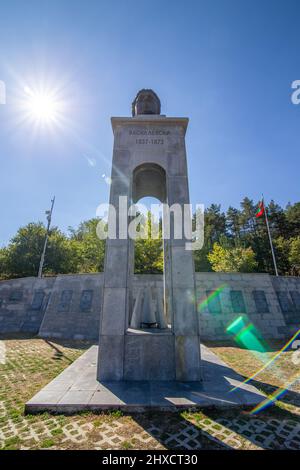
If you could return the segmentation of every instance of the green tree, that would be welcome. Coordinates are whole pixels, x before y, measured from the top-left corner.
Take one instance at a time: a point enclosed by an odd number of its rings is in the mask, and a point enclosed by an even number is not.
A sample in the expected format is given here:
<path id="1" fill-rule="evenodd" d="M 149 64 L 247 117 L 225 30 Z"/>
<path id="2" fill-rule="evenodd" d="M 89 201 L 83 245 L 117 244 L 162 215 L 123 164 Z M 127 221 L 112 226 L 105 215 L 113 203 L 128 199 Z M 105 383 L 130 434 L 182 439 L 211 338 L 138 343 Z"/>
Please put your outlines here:
<path id="1" fill-rule="evenodd" d="M 236 241 L 240 240 L 241 234 L 241 212 L 237 209 L 230 206 L 227 211 L 226 216 L 226 227 L 228 234 L 232 239 Z"/>
<path id="2" fill-rule="evenodd" d="M 298 202 L 293 205 L 289 204 L 287 205 L 286 212 L 286 217 L 289 234 L 289 237 L 295 237 L 299 236 L 300 232 L 300 202 Z"/>
<path id="3" fill-rule="evenodd" d="M 280 275 L 286 275 L 290 274 L 291 269 L 291 265 L 289 260 L 290 246 L 290 240 L 284 238 L 284 237 L 281 236 L 273 240 L 274 252 L 275 252 L 277 268 Z M 274 267 L 271 268 L 274 269 Z"/>
<path id="4" fill-rule="evenodd" d="M 151 238 L 151 231 L 152 225 L 151 214 L 149 210 L 148 212 L 146 222 L 146 226 L 147 238 L 139 238 L 135 240 L 135 273 L 140 274 L 146 274 L 163 273 L 163 248 L 162 237 L 161 222 L 159 223 L 159 227 L 157 227 L 159 236 L 158 238 Z"/>
<path id="5" fill-rule="evenodd" d="M 291 267 L 291 274 L 299 276 L 300 274 L 300 236 L 298 236 L 291 239 L 290 240 L 289 260 Z"/>
<path id="6" fill-rule="evenodd" d="M 208 253 L 209 255 L 210 250 L 208 246 L 204 244 L 205 245 L 201 248 L 203 249 L 193 251 L 195 270 L 197 272 L 211 272 L 212 270 L 211 264 L 208 258 Z"/>
<path id="7" fill-rule="evenodd" d="M 255 219 L 256 206 L 250 198 L 243 198 L 240 210 L 230 207 L 225 215 L 221 210 L 221 205 L 213 204 L 205 210 L 204 244 L 202 249 L 193 252 L 196 271 L 222 270 L 227 271 L 250 271 L 274 273 L 274 269 L 266 225 L 264 217 Z M 98 272 L 104 269 L 105 241 L 97 237 L 97 225 L 101 219 L 95 218 L 82 222 L 77 229 L 69 228 L 68 237 L 55 227 L 51 229 L 46 253 L 44 269 L 44 274 Z M 46 234 L 45 226 L 41 222 L 29 224 L 20 228 L 7 246 L 0 249 L 0 278 L 13 278 L 37 275 L 40 258 Z M 273 201 L 267 207 L 271 232 L 279 271 L 282 275 L 287 274 L 300 275 L 299 259 L 300 255 L 299 239 L 300 235 L 300 203 L 288 204 L 284 210 Z M 135 273 L 159 273 L 163 271 L 163 252 L 160 220 L 159 229 L 160 239 L 135 240 Z M 148 215 L 145 219 L 147 230 L 151 230 L 151 222 Z M 195 230 L 195 216 L 192 226 Z"/>
<path id="8" fill-rule="evenodd" d="M 0 270 L 2 277 L 7 278 L 14 278 L 30 276 L 36 276 L 37 274 L 46 234 L 46 229 L 42 222 L 32 223 L 20 228 L 7 247 L 2 252 Z M 67 237 L 55 227 L 50 231 L 44 266 L 44 273 L 48 274 L 65 273 L 72 272 L 74 266 L 74 262 L 71 249 L 69 245 Z"/>
<path id="9" fill-rule="evenodd" d="M 267 208 L 268 213 L 268 217 L 270 229 L 273 238 L 283 237 L 284 238 L 289 238 L 289 230 L 286 215 L 283 209 L 277 204 L 272 199 Z"/>
<path id="10" fill-rule="evenodd" d="M 243 236 L 245 239 L 248 235 L 248 240 L 250 241 L 256 234 L 256 228 L 254 220 L 255 220 L 256 205 L 254 205 L 253 200 L 252 200 L 247 197 L 245 197 L 241 203 L 241 206 L 240 221 L 242 229 Z"/>
<path id="11" fill-rule="evenodd" d="M 94 272 L 101 272 L 104 268 L 105 246 L 105 240 L 100 239 L 97 234 L 97 226 L 100 221 L 100 218 L 92 218 L 92 219 L 82 222 L 77 229 L 69 228 L 70 238 L 70 245 L 74 255 L 74 259 L 76 262 L 75 272 L 85 273 Z"/>
<path id="12" fill-rule="evenodd" d="M 204 243 L 202 249 L 193 251 L 195 270 L 199 272 L 208 272 L 212 271 L 211 264 L 207 256 L 211 249 L 212 249 L 213 243 L 218 242 L 222 236 L 226 235 L 226 223 L 225 214 L 221 212 L 221 206 L 219 205 L 213 204 L 205 210 L 204 217 Z M 193 230 L 195 230 L 195 214 L 193 220 Z"/>
<path id="13" fill-rule="evenodd" d="M 225 214 L 221 210 L 221 205 L 213 204 L 205 210 L 204 218 L 205 224 L 204 228 L 205 232 L 205 242 L 209 244 L 210 247 L 212 247 L 213 243 L 217 242 L 222 234 L 226 234 L 226 221 Z"/>
<path id="14" fill-rule="evenodd" d="M 6 247 L 4 247 L 0 249 L 0 279 L 4 279 L 10 276 L 7 275 L 7 251 L 8 251 Z"/>
<path id="15" fill-rule="evenodd" d="M 208 258 L 212 266 L 213 271 L 222 272 L 254 272 L 257 266 L 257 262 L 255 259 L 255 255 L 251 247 L 245 248 L 240 247 L 226 248 L 222 246 L 218 243 L 213 244 L 213 250 L 208 254 Z"/>

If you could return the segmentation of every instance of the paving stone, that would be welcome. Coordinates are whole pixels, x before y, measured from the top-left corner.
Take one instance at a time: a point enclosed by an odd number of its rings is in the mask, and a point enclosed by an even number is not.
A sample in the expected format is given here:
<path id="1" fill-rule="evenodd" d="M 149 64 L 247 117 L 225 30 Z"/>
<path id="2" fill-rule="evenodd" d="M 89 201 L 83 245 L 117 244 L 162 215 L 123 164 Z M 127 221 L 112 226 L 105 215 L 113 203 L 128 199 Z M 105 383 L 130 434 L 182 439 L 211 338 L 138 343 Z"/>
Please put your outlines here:
<path id="1" fill-rule="evenodd" d="M 249 384 L 242 384 L 243 378 L 230 368 L 206 347 L 201 346 L 204 371 L 204 383 L 198 382 L 142 381 L 98 382 L 96 378 L 96 367 L 97 347 L 93 346 L 68 368 L 56 379 L 25 404 L 28 412 L 53 410 L 54 405 L 56 412 L 73 412 L 87 410 L 96 410 L 118 408 L 133 412 L 143 411 L 148 408 L 163 409 L 188 408 L 194 406 L 213 406 L 225 408 L 235 406 L 258 404 L 265 398 L 263 394 Z M 233 386 L 240 387 L 232 393 L 229 392 Z M 65 388 L 60 388 L 57 384 L 63 384 Z"/>
<path id="2" fill-rule="evenodd" d="M 49 359 L 50 355 L 44 355 L 45 348 L 50 349 L 48 345 L 39 339 L 32 342 L 24 341 L 15 343 L 13 351 L 8 351 L 8 369 L 0 368 L 0 388 L 6 395 L 5 401 L 0 400 L 0 449 L 4 446 L 6 441 L 11 438 L 18 437 L 22 440 L 20 449 L 30 449 L 34 447 L 40 447 L 43 440 L 48 439 L 54 440 L 53 431 L 58 429 L 62 432 L 56 436 L 58 440 L 52 449 L 70 447 L 74 448 L 113 449 L 123 449 L 130 441 L 134 448 L 161 449 L 167 448 L 182 449 L 218 448 L 230 448 L 239 449 L 247 447 L 253 449 L 277 449 L 300 450 L 300 427 L 299 406 L 287 405 L 289 412 L 285 407 L 285 413 L 291 419 L 278 419 L 263 413 L 257 417 L 241 414 L 239 407 L 233 412 L 228 409 L 229 418 L 221 412 L 210 415 L 210 410 L 204 411 L 207 415 L 192 423 L 189 417 L 179 418 L 179 414 L 175 412 L 177 419 L 168 417 L 157 422 L 152 416 L 135 415 L 135 424 L 126 417 L 120 419 L 111 417 L 77 416 L 64 417 L 59 415 L 47 416 L 27 416 L 19 415 L 11 418 L 10 411 L 16 409 L 16 386 L 22 385 L 22 391 L 30 382 L 30 374 L 28 370 L 33 365 L 32 358 L 38 356 L 40 360 L 40 370 L 44 371 L 53 367 L 53 363 Z M 81 365 L 83 369 L 87 366 L 82 355 Z M 94 426 L 94 420 L 100 420 L 100 426 Z M 169 390 L 166 383 L 161 390 Z M 191 412 L 191 419 L 195 415 Z"/>

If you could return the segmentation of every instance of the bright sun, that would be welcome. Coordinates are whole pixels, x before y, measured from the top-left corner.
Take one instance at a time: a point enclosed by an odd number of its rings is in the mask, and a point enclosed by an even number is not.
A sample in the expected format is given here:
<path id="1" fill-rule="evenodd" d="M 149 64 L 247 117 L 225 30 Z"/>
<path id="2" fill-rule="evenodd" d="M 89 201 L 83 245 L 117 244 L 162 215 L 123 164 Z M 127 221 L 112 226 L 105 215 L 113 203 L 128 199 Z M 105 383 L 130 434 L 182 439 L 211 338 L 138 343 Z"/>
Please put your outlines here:
<path id="1" fill-rule="evenodd" d="M 29 103 L 30 108 L 32 113 L 34 117 L 47 120 L 53 118 L 55 114 L 55 104 L 51 97 L 51 96 L 46 95 L 38 94 L 32 97 Z"/>
<path id="2" fill-rule="evenodd" d="M 58 100 L 54 93 L 50 91 L 40 92 L 34 91 L 28 87 L 25 87 L 24 90 L 26 94 L 25 106 L 28 117 L 36 121 L 43 123 L 48 123 L 52 122 L 57 121 L 59 115 L 60 109 L 60 105 Z"/>

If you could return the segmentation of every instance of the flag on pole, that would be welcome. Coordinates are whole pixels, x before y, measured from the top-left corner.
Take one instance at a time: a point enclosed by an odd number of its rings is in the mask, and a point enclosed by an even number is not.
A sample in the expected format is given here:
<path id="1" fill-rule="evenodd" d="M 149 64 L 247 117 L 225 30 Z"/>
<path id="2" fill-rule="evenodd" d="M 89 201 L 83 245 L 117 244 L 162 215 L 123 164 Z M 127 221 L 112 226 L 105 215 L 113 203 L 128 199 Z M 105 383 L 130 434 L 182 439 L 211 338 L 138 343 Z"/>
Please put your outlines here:
<path id="1" fill-rule="evenodd" d="M 264 198 L 262 194 L 262 200 L 259 202 L 257 210 L 255 216 L 257 218 L 261 217 L 264 213 L 265 219 L 270 245 L 273 260 L 275 273 L 277 277 L 278 276 L 278 272 L 275 254 L 273 246 L 271 234 L 268 219 L 268 215 L 267 210 L 264 205 Z"/>
<path id="2" fill-rule="evenodd" d="M 255 214 L 256 219 L 257 218 L 261 217 L 264 213 L 265 211 L 264 204 L 263 200 L 259 202 L 257 210 Z"/>

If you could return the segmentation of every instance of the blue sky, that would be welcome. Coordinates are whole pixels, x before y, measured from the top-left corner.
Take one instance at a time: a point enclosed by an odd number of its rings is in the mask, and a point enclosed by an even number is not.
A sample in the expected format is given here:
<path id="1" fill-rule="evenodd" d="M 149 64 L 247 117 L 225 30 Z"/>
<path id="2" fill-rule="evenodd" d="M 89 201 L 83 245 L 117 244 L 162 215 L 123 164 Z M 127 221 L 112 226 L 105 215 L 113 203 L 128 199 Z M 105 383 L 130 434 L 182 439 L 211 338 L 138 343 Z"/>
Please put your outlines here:
<path id="1" fill-rule="evenodd" d="M 130 116 L 132 99 L 140 88 L 153 88 L 160 97 L 162 104 L 162 113 L 171 116 L 188 116 L 190 120 L 187 136 L 187 144 L 191 202 L 204 204 L 221 203 L 224 210 L 230 205 L 237 206 L 245 194 L 257 201 L 263 191 L 267 201 L 272 198 L 284 206 L 289 202 L 299 201 L 300 139 L 300 107 L 291 103 L 291 83 L 300 77 L 299 45 L 300 41 L 300 5 L 299 1 L 261 1 L 219 0 L 212 1 L 138 0 L 73 0 L 25 1 L 3 0 L 0 6 L 0 78 L 6 85 L 6 105 L 0 105 L 0 159 L 1 163 L 0 208 L 0 246 L 6 244 L 20 226 L 32 221 L 44 220 L 44 210 L 48 208 L 52 194 L 57 195 L 53 223 L 63 230 L 95 215 L 97 205 L 108 200 L 109 187 L 102 175 L 109 175 L 113 140 L 109 116 Z M 56 90 L 64 104 L 63 115 L 57 126 L 38 126 L 31 120 L 25 119 L 20 104 L 24 97 L 24 88 L 36 89 L 42 85 L 51 90 Z"/>

